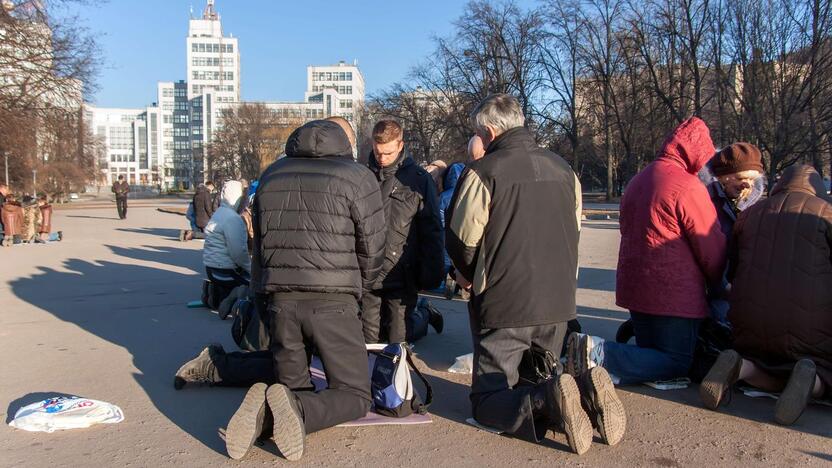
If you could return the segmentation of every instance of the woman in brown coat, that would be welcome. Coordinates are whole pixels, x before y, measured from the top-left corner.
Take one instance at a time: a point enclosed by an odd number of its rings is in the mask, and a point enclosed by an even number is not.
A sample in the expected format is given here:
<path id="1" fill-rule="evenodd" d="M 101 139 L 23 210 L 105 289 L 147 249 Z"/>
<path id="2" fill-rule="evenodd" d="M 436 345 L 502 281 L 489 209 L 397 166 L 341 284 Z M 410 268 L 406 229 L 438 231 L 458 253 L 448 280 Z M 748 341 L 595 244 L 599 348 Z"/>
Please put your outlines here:
<path id="1" fill-rule="evenodd" d="M 832 207 L 819 174 L 809 166 L 798 165 L 788 168 L 772 191 L 772 196 L 741 213 L 734 228 L 730 280 L 733 276 L 729 319 L 733 326 L 734 348 L 721 354 L 700 387 L 700 394 L 707 408 L 716 409 L 731 385 L 740 380 L 766 391 L 782 392 L 775 409 L 775 420 L 781 424 L 791 424 L 797 420 L 811 397 L 819 398 L 832 396 Z"/>
<path id="2" fill-rule="evenodd" d="M 4 238 L 2 244 L 9 247 L 15 243 L 15 239 L 20 243 L 20 237 L 23 232 L 23 209 L 20 203 L 18 203 L 13 195 L 8 195 L 2 209 L 2 220 L 4 228 Z"/>

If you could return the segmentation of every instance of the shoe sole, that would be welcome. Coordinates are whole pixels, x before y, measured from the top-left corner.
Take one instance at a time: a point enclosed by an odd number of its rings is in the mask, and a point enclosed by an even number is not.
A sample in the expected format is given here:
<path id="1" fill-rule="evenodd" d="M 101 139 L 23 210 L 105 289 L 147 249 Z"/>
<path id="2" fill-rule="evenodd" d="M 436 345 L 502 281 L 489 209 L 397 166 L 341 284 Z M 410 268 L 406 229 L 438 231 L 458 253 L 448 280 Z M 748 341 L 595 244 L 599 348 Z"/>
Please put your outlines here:
<path id="1" fill-rule="evenodd" d="M 592 423 L 581 405 L 580 393 L 574 378 L 567 374 L 561 376 L 556 384 L 559 391 L 559 402 L 560 411 L 563 422 L 568 444 L 571 450 L 580 456 L 591 448 L 593 433 Z"/>
<path id="2" fill-rule="evenodd" d="M 256 383 L 247 392 L 242 403 L 229 421 L 226 431 L 226 447 L 228 455 L 235 460 L 239 460 L 245 457 L 260 434 L 261 434 L 266 411 L 266 394 L 267 386 L 263 383 Z"/>
<path id="3" fill-rule="evenodd" d="M 608 373 L 603 367 L 594 367 L 589 372 L 589 378 L 591 385 L 592 399 L 594 406 L 596 423 L 600 435 L 605 444 L 612 446 L 618 444 L 623 438 L 626 431 L 627 420 L 624 406 L 618 397 Z"/>
<path id="4" fill-rule="evenodd" d="M 739 354 L 732 350 L 721 352 L 714 364 L 700 384 L 700 397 L 705 407 L 712 410 L 716 410 L 731 387 L 737 380 L 741 365 L 742 360 Z"/>
<path id="5" fill-rule="evenodd" d="M 303 421 L 299 418 L 290 401 L 294 396 L 288 388 L 278 383 L 269 387 L 266 393 L 266 398 L 273 417 L 274 424 L 273 429 L 273 440 L 281 453 L 288 461 L 297 461 L 302 458 L 305 447 L 305 429 Z"/>
<path id="6" fill-rule="evenodd" d="M 783 425 L 791 425 L 801 416 L 807 405 L 810 399 L 816 376 L 816 365 L 811 361 L 805 359 L 797 362 L 791 374 L 784 390 L 778 399 L 775 408 L 775 413 L 774 418 L 777 423 Z"/>

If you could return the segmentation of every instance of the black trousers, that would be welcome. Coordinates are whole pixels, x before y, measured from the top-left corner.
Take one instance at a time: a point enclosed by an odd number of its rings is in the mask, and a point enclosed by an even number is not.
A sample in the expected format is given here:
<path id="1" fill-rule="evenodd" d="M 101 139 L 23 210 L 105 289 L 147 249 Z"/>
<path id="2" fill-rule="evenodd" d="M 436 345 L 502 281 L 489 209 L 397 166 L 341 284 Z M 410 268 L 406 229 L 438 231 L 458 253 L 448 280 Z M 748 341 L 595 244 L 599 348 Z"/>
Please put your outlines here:
<path id="1" fill-rule="evenodd" d="M 126 219 L 127 213 L 127 197 L 118 197 L 117 195 L 116 200 L 118 215 L 120 219 Z"/>
<path id="2" fill-rule="evenodd" d="M 519 368 L 524 353 L 535 344 L 551 352 L 555 356 L 559 356 L 567 328 L 567 322 L 553 324 L 519 328 L 483 329 L 472 329 L 474 349 L 472 382 L 470 398 L 473 416 L 479 423 L 533 442 L 542 440 L 550 423 L 540 417 L 542 407 L 536 407 L 534 395 L 541 393 L 542 389 L 531 386 L 517 386 L 519 379 Z"/>
<path id="3" fill-rule="evenodd" d="M 256 351 L 252 352 L 238 351 L 229 353 L 216 357 L 213 362 L 220 380 L 216 385 L 230 387 L 249 387 L 256 383 L 264 383 L 268 385 L 277 383 L 274 367 L 272 351 Z"/>
<path id="4" fill-rule="evenodd" d="M 410 289 L 399 289 L 395 290 L 380 290 L 365 292 L 361 302 L 361 317 L 363 324 L 364 339 L 366 343 L 377 343 L 382 342 L 395 343 L 407 341 L 408 336 L 406 319 L 415 308 L 418 300 L 418 292 Z"/>
<path id="5" fill-rule="evenodd" d="M 311 433 L 365 416 L 370 407 L 371 401 L 367 353 L 363 338 L 357 303 L 351 296 L 317 294 L 275 294 L 270 298 L 268 309 L 271 319 L 270 335 L 274 369 L 277 381 L 292 390 L 302 411 L 306 432 Z M 318 392 L 314 391 L 309 368 L 313 347 L 320 357 L 327 377 L 327 388 Z"/>

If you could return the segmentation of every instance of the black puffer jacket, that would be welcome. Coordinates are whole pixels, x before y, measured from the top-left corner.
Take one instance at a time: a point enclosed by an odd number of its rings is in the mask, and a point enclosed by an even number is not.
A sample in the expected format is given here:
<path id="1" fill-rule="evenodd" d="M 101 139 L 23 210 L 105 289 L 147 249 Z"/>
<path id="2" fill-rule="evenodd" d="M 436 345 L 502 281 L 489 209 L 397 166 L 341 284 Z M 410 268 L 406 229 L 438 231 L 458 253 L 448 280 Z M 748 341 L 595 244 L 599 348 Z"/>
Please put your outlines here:
<path id="1" fill-rule="evenodd" d="M 430 175 L 416 164 L 405 151 L 393 165 L 386 168 L 380 168 L 373 152 L 369 157 L 369 167 L 375 173 L 380 185 L 387 225 L 387 242 L 382 270 L 375 287 L 379 289 L 432 289 L 438 287 L 444 277 L 444 241 L 436 187 Z"/>
<path id="2" fill-rule="evenodd" d="M 193 198 L 193 202 L 195 219 L 195 223 L 200 229 L 204 229 L 210 220 L 215 210 L 213 203 L 213 198 L 211 193 L 205 185 L 200 185 L 197 189 Z"/>
<path id="3" fill-rule="evenodd" d="M 253 232 L 252 285 L 257 293 L 302 292 L 350 294 L 357 298 L 374 283 L 380 270 L 385 239 L 384 211 L 378 186 L 372 173 L 365 167 L 353 161 L 351 147 L 344 132 L 337 124 L 326 121 L 313 121 L 294 131 L 286 144 L 286 155 L 268 167 L 262 175 L 253 203 Z"/>

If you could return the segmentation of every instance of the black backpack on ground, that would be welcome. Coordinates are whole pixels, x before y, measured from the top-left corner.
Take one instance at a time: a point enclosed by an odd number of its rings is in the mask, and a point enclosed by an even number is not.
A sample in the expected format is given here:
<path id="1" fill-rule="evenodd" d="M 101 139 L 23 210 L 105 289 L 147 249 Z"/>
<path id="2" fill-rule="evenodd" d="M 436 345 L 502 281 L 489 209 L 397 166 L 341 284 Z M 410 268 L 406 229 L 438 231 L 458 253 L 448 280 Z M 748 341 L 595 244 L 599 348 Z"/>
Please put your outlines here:
<path id="1" fill-rule="evenodd" d="M 519 368 L 519 386 L 535 386 L 557 376 L 561 373 L 561 363 L 552 352 L 533 344 L 532 347 L 524 352 Z"/>
<path id="2" fill-rule="evenodd" d="M 699 333 L 694 351 L 693 361 L 688 376 L 693 382 L 700 383 L 704 378 L 716 361 L 717 358 L 722 351 L 731 349 L 733 340 L 731 329 L 726 325 L 719 322 L 710 317 L 708 317 L 702 321 L 699 329 Z"/>
<path id="3" fill-rule="evenodd" d="M 237 301 L 232 308 L 231 314 L 233 318 L 231 329 L 232 337 L 241 350 L 248 351 L 261 351 L 268 350 L 270 345 L 269 324 L 265 303 L 255 305 L 255 301 L 263 302 L 258 299 L 244 298 Z"/>

